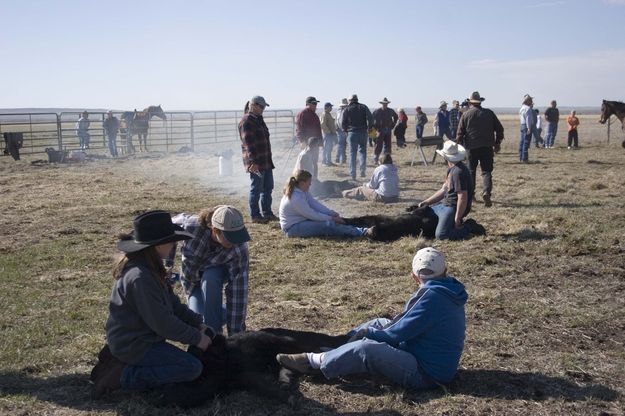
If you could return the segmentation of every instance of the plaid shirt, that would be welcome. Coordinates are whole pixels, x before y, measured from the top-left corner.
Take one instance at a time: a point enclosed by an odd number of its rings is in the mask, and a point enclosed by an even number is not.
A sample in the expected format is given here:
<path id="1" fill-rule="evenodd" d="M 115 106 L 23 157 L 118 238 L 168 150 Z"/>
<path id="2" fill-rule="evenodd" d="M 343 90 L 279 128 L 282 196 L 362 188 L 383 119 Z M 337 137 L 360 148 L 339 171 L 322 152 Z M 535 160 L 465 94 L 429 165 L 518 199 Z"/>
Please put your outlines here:
<path id="1" fill-rule="evenodd" d="M 247 243 L 236 245 L 231 248 L 226 248 L 211 239 L 211 229 L 202 227 L 198 221 L 198 216 L 181 213 L 173 218 L 172 221 L 194 235 L 193 239 L 187 240 L 182 243 L 181 251 L 182 257 L 181 280 L 186 293 L 190 294 L 200 282 L 204 270 L 214 266 L 227 266 L 229 275 L 228 282 L 225 287 L 227 316 L 227 327 L 229 335 L 246 330 L 245 320 L 246 318 L 248 291 L 249 255 Z"/>
<path id="2" fill-rule="evenodd" d="M 274 165 L 272 161 L 271 145 L 269 140 L 270 134 L 268 129 L 263 119 L 262 115 L 256 115 L 250 112 L 244 115 L 239 124 L 239 133 L 240 133 L 243 162 L 247 172 L 254 163 L 258 168 L 261 171 L 274 169 Z"/>
<path id="3" fill-rule="evenodd" d="M 460 109 L 452 108 L 449 112 L 449 116 L 450 120 L 451 128 L 452 133 L 455 133 L 457 131 L 460 120 L 461 114 L 459 110 Z"/>

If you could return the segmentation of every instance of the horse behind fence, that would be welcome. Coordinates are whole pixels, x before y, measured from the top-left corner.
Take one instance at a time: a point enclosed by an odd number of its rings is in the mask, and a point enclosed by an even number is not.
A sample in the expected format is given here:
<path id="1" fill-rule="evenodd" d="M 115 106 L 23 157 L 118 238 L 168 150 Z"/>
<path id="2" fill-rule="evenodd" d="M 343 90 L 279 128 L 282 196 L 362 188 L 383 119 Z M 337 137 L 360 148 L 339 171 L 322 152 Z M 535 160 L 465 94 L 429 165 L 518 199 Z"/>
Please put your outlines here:
<path id="1" fill-rule="evenodd" d="M 147 139 L 149 127 L 149 120 L 155 116 L 163 120 L 166 120 L 166 116 L 160 105 L 156 106 L 150 106 L 141 111 L 136 110 L 123 112 L 121 115 L 121 121 L 120 132 L 126 135 L 127 154 L 135 153 L 135 149 L 132 142 L 132 135 L 138 135 L 139 139 L 140 151 L 147 151 Z"/>
<path id="2" fill-rule="evenodd" d="M 602 124 L 606 123 L 613 114 L 618 118 L 622 125 L 622 129 L 625 129 L 625 103 L 618 101 L 611 101 L 603 100 L 601 108 L 601 114 L 599 122 Z M 622 145 L 625 149 L 625 139 L 622 143 Z"/>

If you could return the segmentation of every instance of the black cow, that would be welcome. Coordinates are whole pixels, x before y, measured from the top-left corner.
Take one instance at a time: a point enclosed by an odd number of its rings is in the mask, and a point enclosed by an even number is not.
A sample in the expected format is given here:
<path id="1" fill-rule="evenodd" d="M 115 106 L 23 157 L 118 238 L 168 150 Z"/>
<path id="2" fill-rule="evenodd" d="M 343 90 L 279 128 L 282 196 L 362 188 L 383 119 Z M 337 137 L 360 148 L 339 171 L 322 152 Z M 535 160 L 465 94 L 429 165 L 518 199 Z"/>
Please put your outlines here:
<path id="1" fill-rule="evenodd" d="M 291 403 L 297 393 L 295 379 L 290 371 L 281 367 L 275 358 L 278 353 L 320 352 L 324 350 L 335 348 L 346 343 L 349 337 L 344 335 L 334 336 L 319 333 L 275 328 L 266 328 L 259 331 L 251 331 L 239 333 L 227 338 L 217 334 L 212 345 L 205 353 L 194 346 L 189 347 L 189 352 L 201 360 L 204 368 L 200 377 L 193 382 L 177 384 L 164 389 L 158 403 L 165 405 L 175 405 L 183 407 L 192 407 L 200 405 L 218 395 L 235 390 L 246 390 L 283 402 Z"/>
<path id="2" fill-rule="evenodd" d="M 355 186 L 351 181 L 347 180 L 340 181 L 334 180 L 330 180 L 322 181 L 314 180 L 309 191 L 314 197 L 319 198 L 341 198 L 343 191 L 354 188 Z"/>
<path id="3" fill-rule="evenodd" d="M 361 227 L 373 227 L 371 238 L 377 241 L 393 241 L 405 236 L 434 238 L 436 227 L 438 223 L 438 218 L 430 207 L 417 208 L 415 205 L 407 209 L 408 213 L 395 216 L 379 215 L 372 215 L 349 218 L 345 218 L 346 224 Z"/>

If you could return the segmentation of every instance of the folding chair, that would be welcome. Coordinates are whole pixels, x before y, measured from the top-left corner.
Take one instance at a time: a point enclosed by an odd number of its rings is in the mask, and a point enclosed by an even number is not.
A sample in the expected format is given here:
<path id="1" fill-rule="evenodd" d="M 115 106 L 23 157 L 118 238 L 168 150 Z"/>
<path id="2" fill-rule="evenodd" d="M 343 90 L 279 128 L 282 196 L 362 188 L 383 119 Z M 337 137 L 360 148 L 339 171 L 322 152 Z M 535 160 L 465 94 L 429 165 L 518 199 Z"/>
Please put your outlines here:
<path id="1" fill-rule="evenodd" d="M 413 166 L 418 152 L 420 152 L 422 162 L 426 166 L 428 166 L 428 162 L 422 147 L 436 146 L 434 147 L 438 148 L 442 145 L 444 141 L 442 137 L 436 136 L 425 136 L 420 139 L 416 139 L 415 144 L 415 148 L 412 159 L 411 164 Z M 434 163 L 437 155 L 434 151 L 433 157 L 430 163 Z"/>

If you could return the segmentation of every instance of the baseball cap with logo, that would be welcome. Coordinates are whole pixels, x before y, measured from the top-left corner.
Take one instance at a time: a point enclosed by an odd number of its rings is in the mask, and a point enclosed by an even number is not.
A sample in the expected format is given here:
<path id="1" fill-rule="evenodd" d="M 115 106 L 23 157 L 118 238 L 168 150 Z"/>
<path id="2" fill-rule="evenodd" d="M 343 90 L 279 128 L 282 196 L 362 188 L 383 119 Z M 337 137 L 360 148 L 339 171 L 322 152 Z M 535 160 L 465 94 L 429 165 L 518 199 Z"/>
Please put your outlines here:
<path id="1" fill-rule="evenodd" d="M 216 208 L 212 216 L 211 223 L 213 227 L 222 231 L 226 239 L 231 243 L 236 245 L 244 243 L 250 240 L 250 236 L 245 226 L 241 212 L 232 206 L 223 205 Z"/>
<path id="2" fill-rule="evenodd" d="M 414 257 L 412 264 L 413 273 L 424 279 L 428 279 L 442 277 L 445 273 L 446 268 L 445 263 L 445 256 L 439 251 L 432 247 L 427 247 L 418 251 Z"/>

